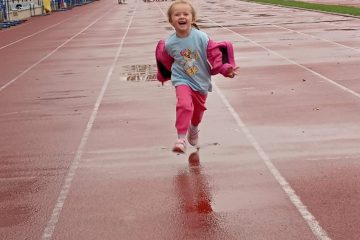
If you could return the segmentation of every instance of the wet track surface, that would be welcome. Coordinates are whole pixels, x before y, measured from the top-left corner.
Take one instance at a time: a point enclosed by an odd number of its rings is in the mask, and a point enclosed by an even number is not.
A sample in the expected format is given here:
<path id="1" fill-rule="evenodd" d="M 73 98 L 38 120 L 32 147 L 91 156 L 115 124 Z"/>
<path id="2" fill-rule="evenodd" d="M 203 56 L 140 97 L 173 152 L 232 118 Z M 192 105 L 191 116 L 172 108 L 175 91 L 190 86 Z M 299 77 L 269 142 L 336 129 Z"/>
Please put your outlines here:
<path id="1" fill-rule="evenodd" d="M 199 25 L 213 40 L 230 40 L 234 43 L 236 61 L 240 68 L 239 75 L 232 80 L 217 76 L 213 78 L 215 89 L 208 97 L 208 107 L 200 132 L 200 151 L 189 147 L 185 155 L 176 155 L 170 151 L 175 138 L 175 94 L 169 82 L 163 86 L 154 80 L 154 53 L 156 42 L 172 33 L 165 16 L 169 2 L 130 1 L 126 4 L 102 0 L 68 11 L 32 19 L 16 27 L 0 31 L 0 58 L 6 60 L 0 66 L 0 159 L 0 239 L 215 239 L 287 239 L 360 239 L 360 179 L 359 175 L 360 139 L 360 81 L 358 71 L 360 64 L 360 19 L 268 6 L 232 0 L 221 1 L 193 1 L 199 12 Z"/>

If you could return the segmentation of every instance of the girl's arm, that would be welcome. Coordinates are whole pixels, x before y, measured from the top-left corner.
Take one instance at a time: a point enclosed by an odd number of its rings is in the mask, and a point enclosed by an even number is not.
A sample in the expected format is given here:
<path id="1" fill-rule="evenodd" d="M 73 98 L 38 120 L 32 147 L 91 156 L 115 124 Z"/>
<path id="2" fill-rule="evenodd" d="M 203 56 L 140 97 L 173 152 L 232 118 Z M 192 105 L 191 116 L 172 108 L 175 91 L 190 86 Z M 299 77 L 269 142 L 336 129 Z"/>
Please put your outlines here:
<path id="1" fill-rule="evenodd" d="M 238 68 L 235 63 L 234 56 L 233 48 L 231 42 L 226 41 L 222 42 L 216 42 L 210 39 L 209 40 L 207 50 L 207 55 L 209 64 L 211 68 L 211 75 L 222 74 L 223 76 L 232 78 L 236 75 L 236 71 Z"/>
<path id="2" fill-rule="evenodd" d="M 157 45 L 156 47 L 156 51 L 155 56 L 156 54 L 157 74 L 157 78 L 162 84 L 166 81 L 170 80 L 171 78 L 171 67 L 174 60 L 167 52 L 165 48 L 165 42 L 164 40 L 160 40 Z"/>

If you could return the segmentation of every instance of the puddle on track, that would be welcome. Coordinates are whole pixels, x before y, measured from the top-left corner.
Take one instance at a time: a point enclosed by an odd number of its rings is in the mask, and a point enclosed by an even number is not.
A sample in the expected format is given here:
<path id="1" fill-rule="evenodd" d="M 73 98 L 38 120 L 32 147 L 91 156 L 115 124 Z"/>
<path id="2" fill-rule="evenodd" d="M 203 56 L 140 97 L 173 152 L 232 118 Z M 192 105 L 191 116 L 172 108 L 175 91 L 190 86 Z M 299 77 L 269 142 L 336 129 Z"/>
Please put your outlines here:
<path id="1" fill-rule="evenodd" d="M 144 64 L 140 65 L 127 65 L 122 67 L 122 80 L 129 81 L 137 82 L 144 81 L 157 81 L 157 68 L 155 64 Z"/>

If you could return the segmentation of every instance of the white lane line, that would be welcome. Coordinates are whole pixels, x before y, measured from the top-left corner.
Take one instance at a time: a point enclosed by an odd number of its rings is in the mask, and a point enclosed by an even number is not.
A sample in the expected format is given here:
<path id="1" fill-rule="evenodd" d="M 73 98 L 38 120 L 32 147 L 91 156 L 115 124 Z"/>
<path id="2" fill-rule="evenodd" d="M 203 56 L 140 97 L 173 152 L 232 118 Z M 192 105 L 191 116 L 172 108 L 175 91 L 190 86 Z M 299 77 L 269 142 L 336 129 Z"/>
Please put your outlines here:
<path id="1" fill-rule="evenodd" d="M 38 177 L 28 176 L 20 176 L 18 177 L 0 177 L 0 181 L 24 181 L 36 179 Z"/>
<path id="2" fill-rule="evenodd" d="M 312 231 L 315 236 L 320 240 L 330 240 L 326 232 L 320 225 L 312 214 L 308 210 L 307 208 L 302 202 L 290 185 L 274 165 L 271 160 L 267 155 L 255 138 L 251 133 L 239 116 L 227 100 L 215 83 L 213 85 L 215 90 L 220 97 L 222 101 L 235 120 L 238 125 L 246 136 L 249 141 L 255 149 L 257 153 L 261 158 L 264 162 L 267 167 L 287 195 L 290 200 L 297 209 Z"/>
<path id="3" fill-rule="evenodd" d="M 50 26 L 44 29 L 32 34 L 22 38 L 18 40 L 8 44 L 1 47 L 0 46 L 0 50 L 4 49 L 5 48 L 15 44 L 29 38 L 39 34 L 50 29 L 55 27 L 71 19 L 76 16 L 78 16 L 76 15 L 72 17 L 71 17 L 60 22 L 56 24 Z"/>
<path id="4" fill-rule="evenodd" d="M 40 110 L 30 110 L 28 111 L 17 111 L 5 113 L 1 113 L 0 116 L 7 116 L 21 114 L 23 114 L 35 112 Z"/>
<path id="5" fill-rule="evenodd" d="M 99 107 L 101 103 L 109 83 L 119 57 L 125 39 L 132 23 L 136 10 L 136 8 L 133 12 L 123 37 L 118 48 L 115 56 L 111 66 L 108 72 L 105 80 L 99 95 L 97 99 L 86 127 L 74 158 L 69 168 L 69 170 L 64 180 L 62 187 L 51 215 L 46 227 L 44 230 L 42 237 L 42 240 L 48 240 L 52 239 L 53 234 L 58 221 L 66 199 L 69 193 L 73 179 L 76 173 L 78 167 L 90 134 L 98 112 Z M 94 21 L 90 26 L 102 18 L 107 15 L 107 11 L 103 16 Z M 136 7 L 137 9 L 138 1 Z"/>
<path id="6" fill-rule="evenodd" d="M 330 79 L 311 69 L 307 68 L 307 67 L 296 62 L 282 55 L 277 52 L 270 49 L 256 42 L 251 39 L 244 36 L 228 28 L 223 26 L 212 20 L 208 18 L 205 18 L 209 21 L 212 22 L 218 26 L 231 32 L 250 42 L 267 51 L 297 66 L 323 79 L 337 87 L 344 91 L 353 95 L 358 98 L 360 98 L 360 93 L 358 93 L 340 84 L 335 81 Z"/>
<path id="7" fill-rule="evenodd" d="M 164 17 L 166 17 L 166 14 L 162 9 L 156 1 L 156 5 Z M 174 29 L 172 26 L 171 27 Z"/>
<path id="8" fill-rule="evenodd" d="M 276 25 L 270 25 L 284 30 L 286 30 L 292 32 L 308 37 L 310 37 L 316 40 L 320 40 L 326 42 L 342 47 L 355 51 L 360 52 L 360 49 L 356 48 L 355 48 L 338 43 L 337 42 L 326 39 L 319 37 L 308 34 L 288 28 Z"/>
<path id="9" fill-rule="evenodd" d="M 7 82 L 7 83 L 0 87 L 0 92 L 4 90 L 5 88 L 9 86 L 21 77 L 27 73 L 39 64 L 45 60 L 56 52 L 62 47 L 72 40 L 85 31 L 93 25 L 102 18 L 107 15 L 108 12 L 112 10 L 113 9 L 109 9 L 100 17 L 95 20 L 82 30 L 68 39 L 48 54 L 33 64 L 18 75 L 14 78 Z"/>

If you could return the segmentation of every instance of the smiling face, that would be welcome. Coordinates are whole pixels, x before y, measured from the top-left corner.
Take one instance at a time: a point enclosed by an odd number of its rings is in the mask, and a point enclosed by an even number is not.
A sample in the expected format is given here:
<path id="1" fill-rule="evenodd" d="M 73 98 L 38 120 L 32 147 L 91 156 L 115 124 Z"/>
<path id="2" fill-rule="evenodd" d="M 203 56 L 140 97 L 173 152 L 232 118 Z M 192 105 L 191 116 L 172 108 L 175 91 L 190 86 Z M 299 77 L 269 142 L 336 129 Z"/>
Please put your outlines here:
<path id="1" fill-rule="evenodd" d="M 178 37 L 187 37 L 189 34 L 191 30 L 192 26 L 192 24 L 195 20 L 195 16 L 194 16 L 192 7 L 188 4 L 184 3 L 177 3 L 172 6 L 171 9 L 169 16 L 169 20 L 170 24 L 174 27 Z"/>

